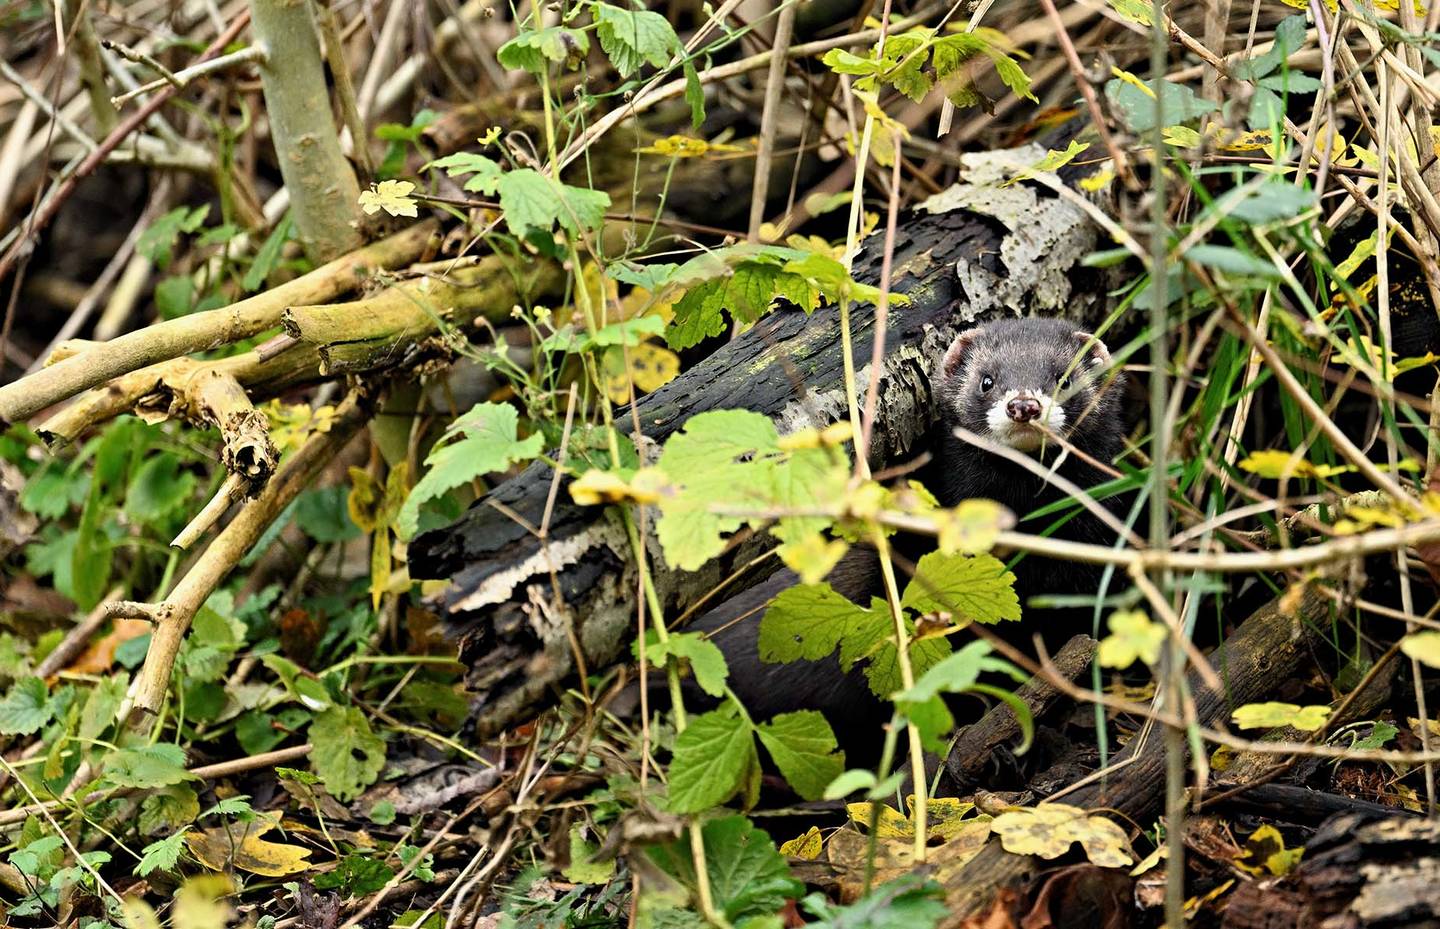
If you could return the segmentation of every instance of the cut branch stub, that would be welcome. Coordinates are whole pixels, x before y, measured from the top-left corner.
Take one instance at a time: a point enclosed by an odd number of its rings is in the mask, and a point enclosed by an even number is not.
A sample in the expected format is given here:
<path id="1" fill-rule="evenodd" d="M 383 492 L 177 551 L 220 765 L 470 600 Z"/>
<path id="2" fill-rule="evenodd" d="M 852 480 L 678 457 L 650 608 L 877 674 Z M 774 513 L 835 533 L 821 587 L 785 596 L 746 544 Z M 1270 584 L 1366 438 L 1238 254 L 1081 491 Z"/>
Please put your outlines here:
<path id="1" fill-rule="evenodd" d="M 471 686 L 479 691 L 477 728 L 490 735 L 543 707 L 548 694 L 576 671 L 571 642 L 578 641 L 591 670 L 617 659 L 634 633 L 636 579 L 627 539 L 602 509 L 575 506 L 562 491 L 551 513 L 543 542 L 529 528 L 543 525 L 553 473 L 539 462 L 491 491 L 458 524 L 419 537 L 408 549 L 412 576 L 451 579 L 435 603 L 461 634 L 461 657 L 472 664 Z M 1037 148 L 970 158 L 977 180 L 947 193 L 933 212 L 917 212 L 898 230 L 892 288 L 909 296 L 910 305 L 892 309 L 887 333 L 871 464 L 878 469 L 913 454 L 934 421 L 929 379 L 935 362 L 959 330 L 996 315 L 1066 315 L 1087 328 L 1104 319 L 1106 280 L 1078 262 L 1095 247 L 1096 231 L 1079 209 L 1023 186 L 1001 187 L 993 159 L 1031 165 L 1044 154 Z M 823 426 L 846 416 L 837 311 L 827 306 L 808 316 L 794 309 L 777 310 L 688 372 L 636 404 L 644 441 L 662 442 L 697 412 L 746 407 L 774 418 L 782 434 L 809 426 Z M 675 616 L 737 568 L 775 544 L 765 534 L 734 543 L 720 559 L 689 575 L 667 569 L 652 538 L 659 601 L 667 616 Z M 874 335 L 873 310 L 862 306 L 851 313 L 856 359 L 869 359 Z M 872 237 L 855 261 L 856 277 L 873 284 L 878 279 L 882 253 L 880 237 Z M 872 374 L 867 365 L 859 371 L 861 391 Z M 628 425 L 632 416 L 622 411 L 615 420 Z"/>

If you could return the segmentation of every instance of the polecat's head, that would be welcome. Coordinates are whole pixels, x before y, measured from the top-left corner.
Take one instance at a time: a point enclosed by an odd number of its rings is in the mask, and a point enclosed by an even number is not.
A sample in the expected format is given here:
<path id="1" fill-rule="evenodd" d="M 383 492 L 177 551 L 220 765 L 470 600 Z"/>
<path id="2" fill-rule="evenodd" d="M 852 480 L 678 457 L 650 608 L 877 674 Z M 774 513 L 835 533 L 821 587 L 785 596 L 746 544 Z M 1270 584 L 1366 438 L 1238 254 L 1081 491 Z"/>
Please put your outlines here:
<path id="1" fill-rule="evenodd" d="M 1041 449 L 1049 431 L 1084 447 L 1086 433 L 1121 432 L 1115 396 L 1118 392 L 1108 350 L 1098 338 L 1063 319 L 1026 318 L 997 320 L 962 332 L 946 352 L 937 379 L 943 421 L 1028 453 Z"/>

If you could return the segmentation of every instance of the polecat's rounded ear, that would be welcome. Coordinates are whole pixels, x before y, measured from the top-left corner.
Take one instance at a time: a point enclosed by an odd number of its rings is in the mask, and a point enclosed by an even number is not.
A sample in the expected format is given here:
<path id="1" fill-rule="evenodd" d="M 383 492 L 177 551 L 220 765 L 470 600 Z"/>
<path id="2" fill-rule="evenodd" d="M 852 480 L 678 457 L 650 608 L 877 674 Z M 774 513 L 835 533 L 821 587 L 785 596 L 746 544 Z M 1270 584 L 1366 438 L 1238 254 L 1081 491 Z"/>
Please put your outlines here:
<path id="1" fill-rule="evenodd" d="M 1107 347 L 1099 338 L 1091 333 L 1082 330 L 1078 330 L 1073 333 L 1073 337 L 1087 347 L 1087 353 L 1094 356 L 1096 360 L 1103 364 L 1108 365 L 1111 361 L 1111 357 Z"/>
<path id="2" fill-rule="evenodd" d="M 973 344 L 978 334 L 976 329 L 970 329 L 962 332 L 957 336 L 945 354 L 942 364 L 942 371 L 944 376 L 953 377 L 963 363 L 965 354 Z"/>

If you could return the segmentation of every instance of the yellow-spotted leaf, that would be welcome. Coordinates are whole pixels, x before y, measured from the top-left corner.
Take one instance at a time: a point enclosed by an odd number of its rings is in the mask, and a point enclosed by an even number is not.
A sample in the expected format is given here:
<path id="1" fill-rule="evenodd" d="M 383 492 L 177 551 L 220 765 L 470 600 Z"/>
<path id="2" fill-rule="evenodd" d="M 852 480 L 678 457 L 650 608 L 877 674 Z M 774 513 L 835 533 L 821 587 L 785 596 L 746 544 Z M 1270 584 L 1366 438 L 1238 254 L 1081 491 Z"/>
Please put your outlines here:
<path id="1" fill-rule="evenodd" d="M 583 506 L 627 502 L 641 504 L 652 504 L 660 502 L 667 486 L 666 476 L 656 468 L 643 468 L 631 474 L 593 469 L 587 471 L 570 484 L 570 493 L 575 502 Z"/>
<path id="2" fill-rule="evenodd" d="M 1167 638 L 1167 631 L 1163 625 L 1152 621 L 1143 611 L 1116 611 L 1108 620 L 1109 633 L 1098 645 L 1097 658 L 1101 666 L 1119 669 L 1128 668 L 1138 660 L 1152 667 L 1159 661 L 1161 647 Z"/>
<path id="3" fill-rule="evenodd" d="M 1124 831 L 1114 822 L 1100 815 L 1093 815 L 1082 809 L 1064 804 L 1042 803 L 1036 807 L 1009 811 L 996 816 L 991 824 L 992 831 L 1000 835 L 1005 849 L 1016 854 L 1030 854 L 1051 860 L 1066 853 L 1074 842 L 1080 842 L 1091 862 L 1099 867 L 1117 867 L 1128 866 L 1134 863 Z"/>
<path id="4" fill-rule="evenodd" d="M 1319 705 L 1303 706 L 1280 702 L 1266 702 L 1240 706 L 1232 713 L 1232 721 L 1241 729 L 1272 728 L 1288 726 L 1304 731 L 1317 731 L 1325 725 L 1332 711 L 1332 707 Z"/>
<path id="5" fill-rule="evenodd" d="M 1282 877 L 1291 872 L 1299 863 L 1304 851 L 1303 847 L 1287 849 L 1283 836 L 1272 824 L 1262 826 L 1250 835 L 1240 856 L 1235 860 L 1235 864 L 1243 870 L 1257 876 L 1267 873 L 1272 876 Z"/>
<path id="6" fill-rule="evenodd" d="M 823 849 L 823 842 L 821 833 L 818 827 L 812 825 L 808 831 L 795 838 L 781 844 L 779 851 L 782 855 L 805 860 L 817 860 Z"/>
<path id="7" fill-rule="evenodd" d="M 605 354 L 603 366 L 605 370 L 607 394 L 614 403 L 629 403 L 633 399 L 631 387 L 643 393 L 655 390 L 672 380 L 679 374 L 680 362 L 678 355 L 667 348 L 648 342 L 644 342 L 623 351 L 618 347 L 611 347 Z"/>
<path id="8" fill-rule="evenodd" d="M 222 826 L 186 834 L 187 847 L 211 871 L 224 872 L 233 868 L 268 877 L 281 877 L 301 872 L 312 866 L 308 860 L 311 850 L 299 846 L 268 841 L 264 838 L 279 822 L 279 814 L 263 814 L 249 822 L 229 822 Z"/>

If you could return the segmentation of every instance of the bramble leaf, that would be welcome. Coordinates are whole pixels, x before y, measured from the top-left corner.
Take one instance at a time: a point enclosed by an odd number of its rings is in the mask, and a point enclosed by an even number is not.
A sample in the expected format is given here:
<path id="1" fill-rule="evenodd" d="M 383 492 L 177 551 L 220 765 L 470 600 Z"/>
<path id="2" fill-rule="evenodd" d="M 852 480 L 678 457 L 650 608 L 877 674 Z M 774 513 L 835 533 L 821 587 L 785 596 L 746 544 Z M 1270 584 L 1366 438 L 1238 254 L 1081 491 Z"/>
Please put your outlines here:
<path id="1" fill-rule="evenodd" d="M 318 715 L 309 728 L 309 735 L 313 748 L 310 758 L 311 766 L 323 782 L 327 791 L 343 803 L 356 797 L 377 778 L 384 765 L 386 752 L 384 740 L 373 732 L 364 713 L 357 707 L 343 707 L 336 705 Z"/>

